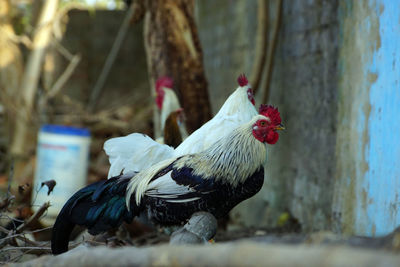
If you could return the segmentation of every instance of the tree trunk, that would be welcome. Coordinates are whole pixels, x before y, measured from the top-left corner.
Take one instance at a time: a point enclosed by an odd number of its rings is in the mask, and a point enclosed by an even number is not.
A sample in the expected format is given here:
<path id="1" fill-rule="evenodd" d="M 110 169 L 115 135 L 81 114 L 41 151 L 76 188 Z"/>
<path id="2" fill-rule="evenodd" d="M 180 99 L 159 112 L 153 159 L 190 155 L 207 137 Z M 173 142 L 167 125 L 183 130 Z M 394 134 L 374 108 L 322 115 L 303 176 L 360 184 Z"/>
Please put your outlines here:
<path id="1" fill-rule="evenodd" d="M 34 37 L 32 50 L 29 55 L 24 75 L 21 84 L 20 95 L 21 105 L 17 114 L 16 126 L 14 138 L 11 147 L 11 153 L 16 156 L 22 156 L 27 151 L 25 144 L 28 129 L 31 129 L 30 125 L 30 117 L 33 111 L 33 109 L 37 86 L 41 70 L 41 66 L 44 54 L 50 40 L 51 33 L 52 19 L 54 18 L 58 4 L 58 0 L 48 0 L 44 3 L 38 23 L 36 32 Z"/>
<path id="2" fill-rule="evenodd" d="M 146 12 L 145 17 L 144 36 L 149 68 L 150 83 L 154 89 L 155 80 L 160 77 L 167 75 L 173 78 L 177 94 L 187 116 L 187 120 L 186 124 L 189 132 L 192 132 L 197 129 L 211 118 L 211 110 L 207 88 L 207 81 L 205 77 L 203 63 L 202 51 L 194 18 L 194 0 L 145 0 L 145 6 Z"/>
<path id="3" fill-rule="evenodd" d="M 6 123 L 0 127 L 5 127 L 1 130 L 6 133 L 8 142 L 12 134 L 14 129 L 17 107 L 16 99 L 23 71 L 23 61 L 21 52 L 17 44 L 11 39 L 16 35 L 12 27 L 9 16 L 10 12 L 10 0 L 0 0 L 0 101 L 3 106 L 6 115 L 5 117 Z"/>
<path id="4" fill-rule="evenodd" d="M 16 123 L 16 119 L 20 104 L 18 94 L 23 73 L 23 59 L 22 54 L 15 40 L 15 33 L 11 23 L 10 15 L 11 13 L 11 6 L 9 0 L 0 0 L 0 102 L 5 112 L 1 116 L 0 121 L 2 122 L 0 126 L 1 146 L 10 151 L 10 141 L 14 134 Z M 9 158 L 1 157 L 1 167 L 3 172 L 3 167 L 10 171 L 10 163 Z M 8 177 L 12 176 L 11 170 Z"/>

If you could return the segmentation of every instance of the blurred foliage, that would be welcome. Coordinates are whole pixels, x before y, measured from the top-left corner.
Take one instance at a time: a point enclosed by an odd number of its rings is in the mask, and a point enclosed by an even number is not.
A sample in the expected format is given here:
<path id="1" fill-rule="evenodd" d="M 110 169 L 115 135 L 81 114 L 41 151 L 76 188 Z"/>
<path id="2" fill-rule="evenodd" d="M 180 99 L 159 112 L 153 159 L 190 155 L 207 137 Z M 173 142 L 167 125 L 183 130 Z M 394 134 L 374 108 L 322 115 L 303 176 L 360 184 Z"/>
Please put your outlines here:
<path id="1" fill-rule="evenodd" d="M 22 5 L 17 5 L 16 7 L 11 10 L 11 14 L 12 24 L 17 35 L 20 35 L 26 32 L 26 29 L 29 24 L 32 14 L 31 10 L 32 6 L 30 5 L 20 6 Z"/>
<path id="2" fill-rule="evenodd" d="M 10 15 L 14 29 L 17 35 L 28 33 L 32 31 L 33 27 L 32 23 L 37 15 L 35 12 L 36 10 L 40 10 L 41 2 L 36 0 L 16 0 L 11 1 L 13 7 Z M 126 4 L 124 0 L 60 0 L 60 9 L 68 6 L 69 5 L 79 5 L 86 8 L 93 14 L 95 13 L 95 9 L 104 9 L 115 10 L 122 9 L 126 8 Z"/>

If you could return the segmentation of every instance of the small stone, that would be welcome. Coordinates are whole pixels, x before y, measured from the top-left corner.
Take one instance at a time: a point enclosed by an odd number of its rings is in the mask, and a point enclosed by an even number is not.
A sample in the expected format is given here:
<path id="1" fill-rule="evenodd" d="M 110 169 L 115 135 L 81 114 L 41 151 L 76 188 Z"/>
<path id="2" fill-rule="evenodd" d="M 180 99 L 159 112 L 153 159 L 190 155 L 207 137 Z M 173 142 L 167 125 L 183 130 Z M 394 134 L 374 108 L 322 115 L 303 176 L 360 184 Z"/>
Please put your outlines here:
<path id="1" fill-rule="evenodd" d="M 173 233 L 172 234 L 170 240 L 170 244 L 193 244 L 206 243 L 216 234 L 217 226 L 217 221 L 213 215 L 207 212 L 198 212 L 193 214 L 189 221 L 181 228 Z"/>

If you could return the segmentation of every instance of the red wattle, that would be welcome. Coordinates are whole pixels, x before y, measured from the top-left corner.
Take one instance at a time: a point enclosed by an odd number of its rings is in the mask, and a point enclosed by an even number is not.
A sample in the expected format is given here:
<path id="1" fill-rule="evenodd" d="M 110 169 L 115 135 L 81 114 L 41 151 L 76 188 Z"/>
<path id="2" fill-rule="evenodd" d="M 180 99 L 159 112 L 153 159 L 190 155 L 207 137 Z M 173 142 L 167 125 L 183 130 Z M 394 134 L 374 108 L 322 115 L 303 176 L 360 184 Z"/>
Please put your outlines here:
<path id="1" fill-rule="evenodd" d="M 269 131 L 265 139 L 265 141 L 269 144 L 273 145 L 274 144 L 278 141 L 279 137 L 279 134 L 277 132 L 273 131 Z"/>

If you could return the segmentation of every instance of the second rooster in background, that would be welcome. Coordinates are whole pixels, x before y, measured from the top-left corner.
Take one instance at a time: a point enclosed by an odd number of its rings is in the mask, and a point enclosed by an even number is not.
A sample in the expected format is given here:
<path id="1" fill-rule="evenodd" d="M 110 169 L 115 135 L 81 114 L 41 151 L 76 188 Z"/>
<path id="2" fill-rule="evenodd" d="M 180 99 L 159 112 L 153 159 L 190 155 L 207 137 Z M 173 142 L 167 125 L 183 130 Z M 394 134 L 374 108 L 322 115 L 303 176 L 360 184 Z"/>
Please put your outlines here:
<path id="1" fill-rule="evenodd" d="M 163 136 L 156 139 L 157 142 L 171 146 L 175 148 L 188 136 L 184 121 L 184 113 L 182 108 L 179 102 L 178 98 L 173 89 L 173 80 L 169 77 L 165 76 L 157 79 L 155 87 L 156 95 L 155 101 L 158 109 L 160 113 L 160 128 Z"/>

